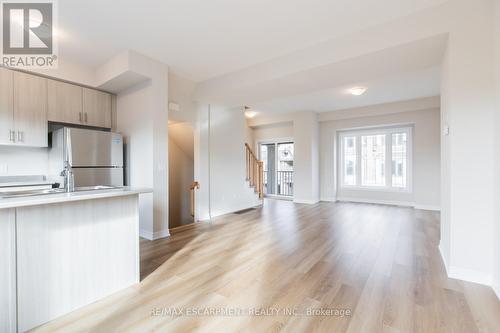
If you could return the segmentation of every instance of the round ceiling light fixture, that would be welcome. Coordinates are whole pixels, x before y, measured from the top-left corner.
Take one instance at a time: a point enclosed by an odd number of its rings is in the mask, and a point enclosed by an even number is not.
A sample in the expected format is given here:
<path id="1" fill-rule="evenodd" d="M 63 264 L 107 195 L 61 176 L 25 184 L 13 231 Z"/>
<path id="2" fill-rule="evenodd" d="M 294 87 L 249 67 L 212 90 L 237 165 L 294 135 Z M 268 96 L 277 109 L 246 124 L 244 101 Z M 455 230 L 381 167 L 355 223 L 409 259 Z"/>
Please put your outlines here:
<path id="1" fill-rule="evenodd" d="M 256 116 L 257 114 L 257 112 L 252 110 L 250 107 L 246 106 L 244 107 L 245 109 L 244 113 L 247 118 L 252 118 Z"/>
<path id="2" fill-rule="evenodd" d="M 349 90 L 350 94 L 354 95 L 355 96 L 359 96 L 365 93 L 367 89 L 366 87 L 354 87 L 350 89 Z"/>

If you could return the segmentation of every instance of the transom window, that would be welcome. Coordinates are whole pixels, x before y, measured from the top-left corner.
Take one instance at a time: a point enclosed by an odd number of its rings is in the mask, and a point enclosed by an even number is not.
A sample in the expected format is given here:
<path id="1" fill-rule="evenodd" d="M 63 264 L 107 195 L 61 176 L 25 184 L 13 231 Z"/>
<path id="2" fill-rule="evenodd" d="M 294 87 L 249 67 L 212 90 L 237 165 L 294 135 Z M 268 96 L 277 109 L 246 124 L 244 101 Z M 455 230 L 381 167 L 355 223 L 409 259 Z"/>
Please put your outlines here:
<path id="1" fill-rule="evenodd" d="M 339 160 L 340 176 L 340 186 L 347 187 L 382 189 L 409 190 L 410 179 L 411 153 L 411 143 L 412 127 L 404 127 L 402 128 L 382 128 L 366 130 L 344 131 L 339 133 L 339 138 L 340 156 Z"/>

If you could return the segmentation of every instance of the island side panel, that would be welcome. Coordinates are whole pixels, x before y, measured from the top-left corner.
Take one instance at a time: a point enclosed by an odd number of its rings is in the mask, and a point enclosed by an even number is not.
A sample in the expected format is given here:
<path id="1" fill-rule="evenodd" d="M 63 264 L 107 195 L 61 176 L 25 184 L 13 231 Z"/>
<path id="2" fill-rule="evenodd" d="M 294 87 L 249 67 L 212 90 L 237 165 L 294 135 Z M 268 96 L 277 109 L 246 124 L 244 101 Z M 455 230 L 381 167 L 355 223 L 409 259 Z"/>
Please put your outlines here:
<path id="1" fill-rule="evenodd" d="M 139 282 L 139 236 L 138 195 L 127 196 L 17 208 L 17 241 L 18 325 L 20 331 L 28 330 L 111 294 Z"/>
<path id="2" fill-rule="evenodd" d="M 13 333 L 17 331 L 16 316 L 16 263 L 15 240 L 15 209 L 0 209 L 0 332 Z"/>

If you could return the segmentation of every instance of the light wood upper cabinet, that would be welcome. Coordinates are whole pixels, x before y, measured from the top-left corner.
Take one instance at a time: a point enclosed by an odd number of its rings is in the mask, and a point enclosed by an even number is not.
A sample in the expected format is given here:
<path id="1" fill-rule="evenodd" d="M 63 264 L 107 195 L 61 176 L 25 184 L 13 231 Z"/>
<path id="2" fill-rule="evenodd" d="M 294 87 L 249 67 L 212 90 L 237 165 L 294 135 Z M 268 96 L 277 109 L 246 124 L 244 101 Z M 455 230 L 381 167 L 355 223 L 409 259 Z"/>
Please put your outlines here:
<path id="1" fill-rule="evenodd" d="M 95 90 L 86 88 L 83 88 L 83 107 L 84 121 L 86 125 L 91 126 L 102 127 L 107 128 L 111 128 L 111 121 L 112 99 L 110 94 Z"/>
<path id="2" fill-rule="evenodd" d="M 113 97 L 111 94 L 73 84 L 7 69 L 0 67 L 0 145 L 12 145 L 42 147 L 48 147 L 48 121 L 69 124 L 106 128 L 111 128 L 112 122 Z"/>
<path id="3" fill-rule="evenodd" d="M 13 102 L 13 72 L 0 67 L 0 144 L 13 144 L 14 117 Z"/>
<path id="4" fill-rule="evenodd" d="M 79 86 L 54 80 L 48 80 L 48 121 L 77 124 L 83 123 L 83 107 L 82 102 L 83 88 Z"/>
<path id="5" fill-rule="evenodd" d="M 16 133 L 16 144 L 21 145 L 40 147 L 48 147 L 48 131 L 47 108 L 47 79 L 40 77 L 19 72 L 14 72 L 14 122 Z"/>

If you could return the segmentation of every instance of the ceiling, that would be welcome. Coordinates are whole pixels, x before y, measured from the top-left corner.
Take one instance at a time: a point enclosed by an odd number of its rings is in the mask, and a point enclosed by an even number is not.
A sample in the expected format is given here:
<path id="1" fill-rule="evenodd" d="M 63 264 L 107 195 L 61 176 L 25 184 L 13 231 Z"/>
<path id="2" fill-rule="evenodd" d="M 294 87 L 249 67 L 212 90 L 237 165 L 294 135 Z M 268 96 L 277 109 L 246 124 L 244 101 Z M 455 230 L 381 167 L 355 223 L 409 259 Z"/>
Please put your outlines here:
<path id="1" fill-rule="evenodd" d="M 175 73 L 198 82 L 229 73 L 303 49 L 320 42 L 386 22 L 444 2 L 447 0 L 256 0 L 249 1 L 219 0 L 168 0 L 162 1 L 144 0 L 140 1 L 124 0 L 119 1 L 103 0 L 66 0 L 58 2 L 59 18 L 59 52 L 61 56 L 90 67 L 97 67 L 113 56 L 125 50 L 131 49 L 168 64 Z"/>
<path id="2" fill-rule="evenodd" d="M 401 73 L 377 79 L 355 81 L 351 84 L 345 84 L 332 88 L 316 91 L 310 93 L 298 95 L 252 104 L 252 108 L 258 112 L 286 113 L 287 112 L 308 111 L 325 112 L 393 102 L 418 98 L 433 96 L 438 96 L 440 93 L 440 67 L 432 67 L 423 70 Z M 355 86 L 361 86 L 369 88 L 364 95 L 358 96 L 351 95 L 348 90 Z"/>
<path id="3" fill-rule="evenodd" d="M 439 34 L 434 36 L 340 60 L 331 60 L 324 64 L 282 75 L 266 76 L 261 73 L 267 73 L 273 69 L 268 66 L 254 66 L 251 71 L 239 72 L 216 79 L 208 80 L 198 85 L 196 98 L 215 104 L 233 106 L 248 105 L 258 112 L 266 113 L 308 111 L 322 112 L 391 102 L 440 95 L 440 69 L 448 38 L 447 34 Z M 362 86 L 368 89 L 362 96 L 354 96 L 348 93 L 348 88 Z M 253 73 L 260 73 L 254 78 L 244 80 Z M 283 63 L 291 62 L 284 59 Z"/>

